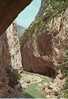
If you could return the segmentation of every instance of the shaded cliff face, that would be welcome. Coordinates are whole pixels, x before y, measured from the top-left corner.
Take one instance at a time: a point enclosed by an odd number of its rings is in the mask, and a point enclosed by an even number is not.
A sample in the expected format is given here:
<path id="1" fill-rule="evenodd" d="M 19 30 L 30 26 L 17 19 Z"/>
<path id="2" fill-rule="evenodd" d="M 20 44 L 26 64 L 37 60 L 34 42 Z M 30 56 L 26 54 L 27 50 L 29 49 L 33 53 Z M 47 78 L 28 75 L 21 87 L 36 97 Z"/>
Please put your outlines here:
<path id="1" fill-rule="evenodd" d="M 9 47 L 8 46 L 6 33 L 4 34 L 0 37 L 0 65 L 5 65 L 3 66 L 7 65 L 5 66 L 10 65 L 10 60 Z"/>
<path id="2" fill-rule="evenodd" d="M 38 51 L 37 53 L 36 51 L 33 47 L 32 42 L 30 39 L 29 41 L 27 41 L 23 48 L 22 52 L 23 60 L 23 66 L 24 70 L 26 70 L 32 72 L 41 74 L 46 75 L 51 77 L 55 77 L 56 75 L 56 69 L 52 61 L 52 60 L 49 59 L 48 55 L 41 56 Z"/>

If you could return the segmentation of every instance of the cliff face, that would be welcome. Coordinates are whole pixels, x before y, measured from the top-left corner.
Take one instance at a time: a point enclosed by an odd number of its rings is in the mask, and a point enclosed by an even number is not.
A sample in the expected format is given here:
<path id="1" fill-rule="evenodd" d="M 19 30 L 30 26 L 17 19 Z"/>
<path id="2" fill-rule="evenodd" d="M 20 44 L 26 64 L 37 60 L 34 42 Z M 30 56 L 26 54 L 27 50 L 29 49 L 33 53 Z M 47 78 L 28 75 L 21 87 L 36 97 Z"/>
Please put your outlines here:
<path id="1" fill-rule="evenodd" d="M 22 62 L 21 57 L 20 46 L 18 37 L 16 32 L 15 25 L 14 23 L 10 25 L 10 26 L 6 31 L 7 38 L 9 49 L 9 51 L 11 59 L 11 64 L 12 68 L 18 70 L 19 71 L 22 67 Z"/>
<path id="2" fill-rule="evenodd" d="M 43 2 L 42 0 L 42 5 L 40 9 L 41 9 L 39 13 L 39 15 L 42 15 L 38 17 L 37 17 L 36 21 L 31 25 L 29 29 L 25 32 L 23 37 L 22 38 L 21 45 L 22 59 L 23 65 L 25 70 L 31 71 L 47 75 L 49 74 L 48 73 L 53 73 L 52 68 L 56 74 L 58 66 L 58 65 L 62 63 L 64 58 L 63 59 L 64 51 L 64 47 L 62 46 L 64 41 L 66 38 L 66 31 L 65 33 L 66 29 L 66 25 L 64 24 L 67 24 L 65 20 L 67 16 L 67 14 L 65 17 L 65 13 L 68 6 L 67 3 L 67 1 L 61 0 L 63 1 L 57 0 L 59 1 L 55 0 L 56 1 L 52 0 L 44 0 Z M 56 68 L 56 72 L 55 70 Z M 48 75 L 52 75 L 50 74 Z"/>
<path id="3" fill-rule="evenodd" d="M 68 0 L 46 0 L 42 1 L 42 7 L 39 13 L 39 18 L 38 16 L 34 23 L 30 26 L 28 30 L 26 30 L 24 34 L 21 38 L 19 44 L 19 40 L 17 36 L 14 24 L 10 26 L 6 32 L 0 38 L 0 97 L 17 97 L 21 96 L 21 89 L 17 80 L 17 76 L 16 74 L 17 72 L 20 73 L 22 69 L 22 65 L 23 63 L 23 68 L 24 70 L 32 72 L 41 74 L 46 75 L 50 77 L 55 78 L 57 78 L 52 81 L 51 85 L 46 86 L 44 83 L 45 87 L 44 89 L 43 87 L 44 92 L 48 97 L 48 95 L 58 97 L 57 92 L 60 96 L 60 90 L 61 92 L 62 88 L 65 93 L 61 95 L 63 96 L 64 94 L 66 98 L 67 95 L 66 92 L 68 93 L 68 54 L 68 4 Z M 66 82 L 65 89 L 63 89 L 65 78 L 67 79 Z M 56 74 L 60 72 L 61 72 L 58 76 Z M 24 81 L 21 81 L 23 86 Z M 28 85 L 30 81 L 27 81 Z M 20 49 L 20 44 L 21 46 L 21 52 Z M 22 58 L 21 60 L 21 56 L 22 54 Z M 29 76 L 25 77 L 28 78 Z M 62 72 L 63 74 L 63 75 L 61 74 Z M 63 76 L 64 74 L 64 78 Z M 26 80 L 25 81 L 26 83 Z"/>
<path id="4" fill-rule="evenodd" d="M 18 87 L 17 87 L 19 84 L 17 77 L 18 78 L 17 76 L 19 75 L 17 73 L 19 72 L 21 67 L 22 67 L 21 59 L 20 48 L 19 42 L 15 31 L 14 30 L 13 23 L 8 29 L 0 38 L 0 97 L 14 97 L 18 96 L 17 97 L 21 96 L 21 92 L 20 88 L 21 90 L 20 86 Z"/>
<path id="5" fill-rule="evenodd" d="M 10 65 L 10 60 L 9 47 L 8 46 L 6 33 L 4 34 L 0 37 L 0 65 L 1 65 L 5 66 Z"/>

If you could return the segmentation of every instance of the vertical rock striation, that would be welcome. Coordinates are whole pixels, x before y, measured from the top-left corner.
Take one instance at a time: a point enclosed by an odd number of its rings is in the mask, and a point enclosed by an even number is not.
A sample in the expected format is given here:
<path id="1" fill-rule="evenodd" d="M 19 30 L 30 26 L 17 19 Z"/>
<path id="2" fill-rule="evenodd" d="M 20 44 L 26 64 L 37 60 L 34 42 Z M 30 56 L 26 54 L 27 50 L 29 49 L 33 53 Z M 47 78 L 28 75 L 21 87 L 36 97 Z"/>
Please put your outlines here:
<path id="1" fill-rule="evenodd" d="M 10 54 L 11 58 L 11 64 L 12 68 L 18 70 L 16 71 L 20 71 L 22 68 L 22 61 L 21 57 L 20 48 L 19 40 L 17 36 L 17 33 L 16 33 L 14 24 L 11 24 L 9 28 L 7 29 L 6 33 L 8 41 L 9 49 Z"/>

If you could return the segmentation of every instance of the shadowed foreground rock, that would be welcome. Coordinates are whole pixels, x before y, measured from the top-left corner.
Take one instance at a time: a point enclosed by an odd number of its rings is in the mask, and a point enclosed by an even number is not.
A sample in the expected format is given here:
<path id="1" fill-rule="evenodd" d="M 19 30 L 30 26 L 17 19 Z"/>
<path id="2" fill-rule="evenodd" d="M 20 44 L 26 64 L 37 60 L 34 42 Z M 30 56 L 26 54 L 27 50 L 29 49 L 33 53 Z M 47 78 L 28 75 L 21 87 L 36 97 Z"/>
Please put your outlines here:
<path id="1" fill-rule="evenodd" d="M 23 9 L 33 0 L 12 0 L 14 1 L 8 0 L 0 0 L 0 36 L 3 32 L 4 34 L 4 32 L 8 27 L 11 23 Z"/>

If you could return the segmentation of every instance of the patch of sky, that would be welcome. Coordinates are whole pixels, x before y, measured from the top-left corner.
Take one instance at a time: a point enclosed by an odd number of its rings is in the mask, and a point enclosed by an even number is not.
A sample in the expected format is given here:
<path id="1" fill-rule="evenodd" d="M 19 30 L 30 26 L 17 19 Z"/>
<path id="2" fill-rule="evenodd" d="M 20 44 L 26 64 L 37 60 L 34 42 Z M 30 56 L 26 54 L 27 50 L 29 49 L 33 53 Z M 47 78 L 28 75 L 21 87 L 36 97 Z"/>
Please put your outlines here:
<path id="1" fill-rule="evenodd" d="M 32 0 L 31 4 L 24 9 L 18 16 L 15 21 L 16 23 L 17 24 L 23 27 L 28 28 L 29 26 L 34 20 L 37 14 L 38 13 L 41 6 L 41 0 Z"/>

